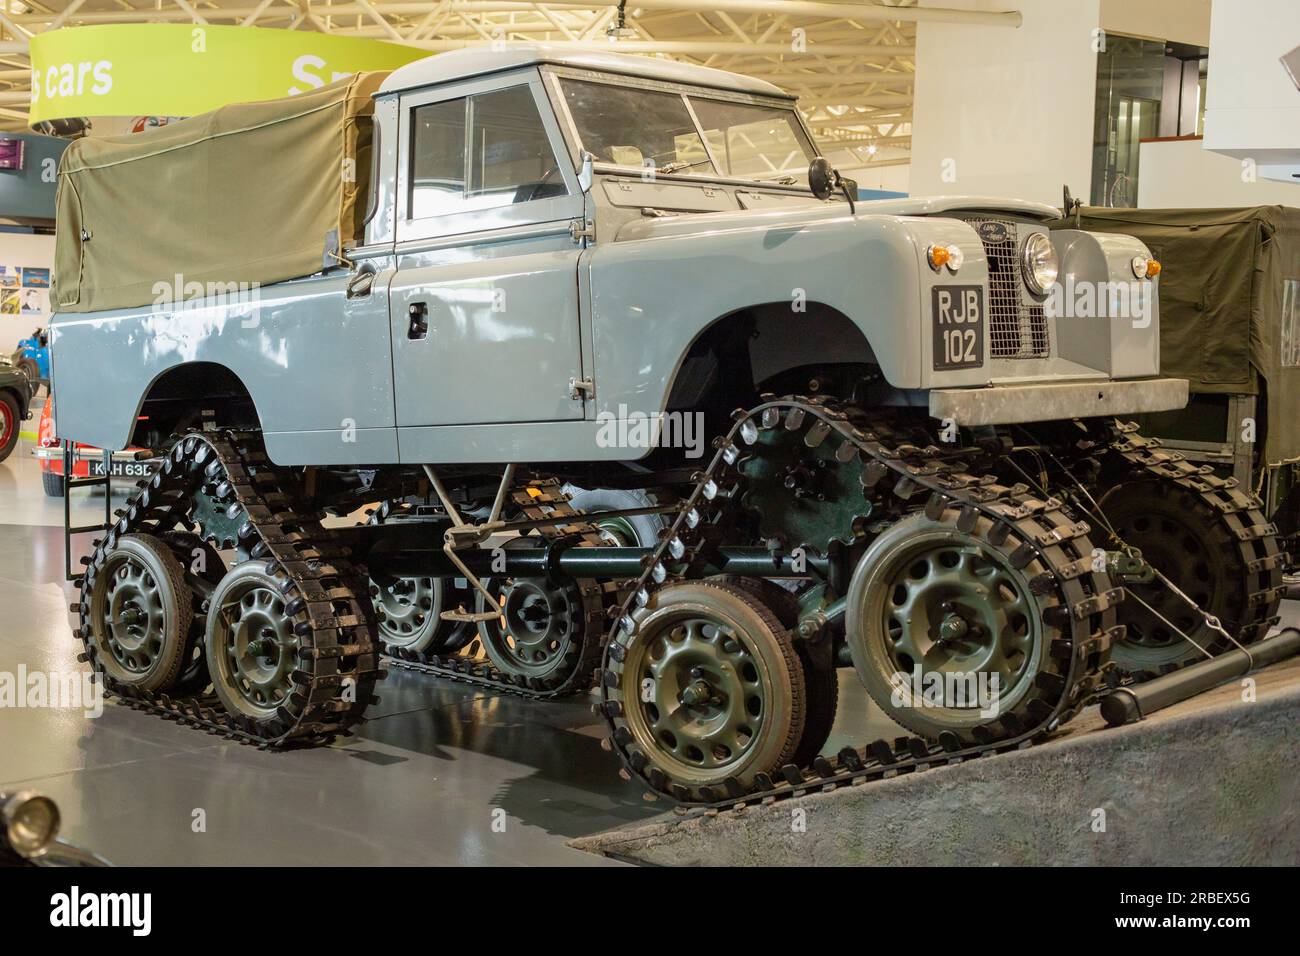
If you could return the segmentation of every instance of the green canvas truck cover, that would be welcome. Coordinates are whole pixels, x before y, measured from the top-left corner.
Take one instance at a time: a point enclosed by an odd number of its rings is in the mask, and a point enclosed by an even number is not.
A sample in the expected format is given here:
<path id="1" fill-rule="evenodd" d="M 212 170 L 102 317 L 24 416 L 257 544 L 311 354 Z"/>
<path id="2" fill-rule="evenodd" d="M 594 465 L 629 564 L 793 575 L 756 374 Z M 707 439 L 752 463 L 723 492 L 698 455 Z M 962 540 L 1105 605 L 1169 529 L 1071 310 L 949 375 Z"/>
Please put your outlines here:
<path id="1" fill-rule="evenodd" d="M 1084 207 L 1080 212 L 1078 229 L 1132 235 L 1145 243 L 1162 266 L 1159 283 L 1161 374 L 1188 379 L 1193 393 L 1267 394 L 1267 437 L 1265 453 L 1271 463 L 1300 454 L 1300 209 L 1280 205 L 1244 208 L 1138 209 Z M 1052 223 L 1053 228 L 1075 228 L 1075 216 Z"/>
<path id="2" fill-rule="evenodd" d="M 345 245 L 362 241 L 369 184 L 374 95 L 387 72 L 359 73 L 315 90 L 278 100 L 236 104 L 143 133 L 74 141 L 65 151 L 59 169 L 53 297 L 56 312 L 83 312 L 149 305 L 159 297 L 158 282 L 173 290 L 177 281 L 222 289 L 234 284 L 266 284 L 319 272 L 329 254 L 338 254 Z"/>

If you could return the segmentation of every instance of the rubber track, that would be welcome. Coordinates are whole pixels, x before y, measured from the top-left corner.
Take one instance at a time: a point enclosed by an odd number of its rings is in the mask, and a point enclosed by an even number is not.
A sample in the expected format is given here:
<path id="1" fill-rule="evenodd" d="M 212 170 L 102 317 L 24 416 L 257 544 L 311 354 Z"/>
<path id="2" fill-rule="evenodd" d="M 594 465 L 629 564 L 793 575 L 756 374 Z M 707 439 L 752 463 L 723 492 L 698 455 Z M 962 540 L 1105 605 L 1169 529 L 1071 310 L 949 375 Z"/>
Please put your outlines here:
<path id="1" fill-rule="evenodd" d="M 587 580 L 577 582 L 582 595 L 584 620 L 583 641 L 578 658 L 567 672 L 550 679 L 527 678 L 503 673 L 488 660 L 459 654 L 441 655 L 385 646 L 385 659 L 391 666 L 536 700 L 553 700 L 588 690 L 595 670 L 600 660 L 604 630 L 606 597 L 614 593 L 615 601 L 622 586 L 618 581 L 604 584 Z M 583 520 L 581 514 L 572 508 L 558 480 L 545 478 L 511 492 L 512 501 L 526 519 L 537 520 L 570 515 L 575 519 L 568 524 L 541 526 L 536 531 L 551 542 L 570 540 L 575 546 L 600 547 L 605 543 L 597 527 Z"/>
<path id="2" fill-rule="evenodd" d="M 379 699 L 372 696 L 373 685 L 386 675 L 379 667 L 371 608 L 356 595 L 369 595 L 346 553 L 313 515 L 300 510 L 294 496 L 280 484 L 280 473 L 265 454 L 259 433 L 190 433 L 177 441 L 155 471 L 117 515 L 117 521 L 82 562 L 87 570 L 76 580 L 82 599 L 69 608 L 80 617 L 74 633 L 85 649 L 78 659 L 92 663 L 108 694 L 130 707 L 243 743 L 266 748 L 327 744 L 361 720 L 366 707 Z M 231 517 L 244 517 L 238 543 L 256 559 L 266 559 L 268 572 L 286 579 L 287 609 L 303 642 L 289 707 L 282 707 L 276 719 L 263 725 L 227 712 L 214 694 L 181 697 L 141 692 L 113 681 L 98 665 L 87 618 L 95 575 L 121 535 L 139 532 L 158 534 L 177 526 L 190 527 L 193 494 L 206 484 Z"/>
<path id="3" fill-rule="evenodd" d="M 834 399 L 766 396 L 763 405 L 735 413 L 732 430 L 715 442 L 716 454 L 690 494 L 682 499 L 679 513 L 613 624 L 607 642 L 596 713 L 606 719 L 610 732 L 603 745 L 618 755 L 624 779 L 640 779 L 652 793 L 666 795 L 682 806 L 717 811 L 834 789 L 1025 747 L 1055 731 L 1084 707 L 1103 684 L 1102 663 L 1111 643 L 1122 636 L 1122 628 L 1108 625 L 1124 589 L 1111 587 L 1108 576 L 1093 570 L 1088 524 L 1074 521 L 1056 498 L 1041 501 L 1027 495 L 1027 485 L 1004 487 L 964 471 L 962 463 L 938 448 L 890 443 L 894 433 L 886 423 L 869 421 L 864 412 Z M 673 783 L 634 747 L 631 732 L 620 723 L 623 703 L 612 695 L 620 681 L 614 666 L 624 653 L 618 634 L 635 633 L 634 606 L 644 606 L 651 591 L 675 579 L 668 566 L 683 567 L 705 556 L 713 543 L 707 531 L 710 516 L 721 503 L 739 494 L 737 465 L 744 454 L 738 442 L 746 421 L 761 428 L 800 429 L 809 448 L 831 440 L 840 442 L 835 458 L 843 464 L 858 461 L 862 466 L 862 484 L 869 491 L 878 485 L 905 500 L 926 496 L 925 508 L 940 511 L 957 504 L 967 521 L 982 513 L 994 521 L 1002 533 L 1016 533 L 1028 555 L 1037 555 L 1054 573 L 1039 586 L 1055 587 L 1063 599 L 1061 638 L 1053 642 L 1052 653 L 1070 661 L 1054 706 L 1044 703 L 1037 723 L 1033 727 L 1001 726 L 1002 738 L 963 748 L 954 735 L 942 735 L 937 745 L 915 736 L 844 749 L 833 758 L 817 757 L 809 769 L 786 764 L 777 780 L 761 773 L 748 791 L 732 777 L 718 787 L 689 788 Z M 673 549 L 685 557 L 669 557 Z"/>
<path id="4" fill-rule="evenodd" d="M 1148 475 L 1158 480 L 1170 481 L 1198 495 L 1221 519 L 1237 544 L 1242 565 L 1251 577 L 1251 591 L 1246 599 L 1247 617 L 1234 636 L 1244 646 L 1263 638 L 1280 620 L 1277 612 L 1286 588 L 1282 581 L 1282 572 L 1290 557 L 1280 546 L 1275 525 L 1268 522 L 1256 497 L 1241 490 L 1236 479 L 1217 476 L 1209 465 L 1196 466 L 1179 453 L 1162 449 L 1159 440 L 1137 434 L 1138 425 L 1116 423 L 1110 449 L 1129 464 L 1135 477 Z M 1144 671 L 1129 675 L 1138 683 L 1201 661 L 1198 656 L 1180 664 L 1170 664 L 1156 671 Z M 1221 637 L 1202 645 L 1216 655 L 1233 646 Z"/>

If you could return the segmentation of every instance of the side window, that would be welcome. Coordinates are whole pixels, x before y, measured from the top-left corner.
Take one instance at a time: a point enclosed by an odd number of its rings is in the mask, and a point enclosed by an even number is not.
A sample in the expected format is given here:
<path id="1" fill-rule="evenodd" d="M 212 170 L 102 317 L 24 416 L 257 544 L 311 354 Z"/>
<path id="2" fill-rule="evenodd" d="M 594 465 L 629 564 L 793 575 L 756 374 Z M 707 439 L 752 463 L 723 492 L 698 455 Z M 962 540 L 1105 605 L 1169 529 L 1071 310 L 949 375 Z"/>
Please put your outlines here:
<path id="1" fill-rule="evenodd" d="M 414 109 L 411 158 L 410 217 L 416 219 L 506 206 L 535 200 L 567 195 L 559 167 L 529 87 L 524 85 L 456 100 L 425 105 Z"/>

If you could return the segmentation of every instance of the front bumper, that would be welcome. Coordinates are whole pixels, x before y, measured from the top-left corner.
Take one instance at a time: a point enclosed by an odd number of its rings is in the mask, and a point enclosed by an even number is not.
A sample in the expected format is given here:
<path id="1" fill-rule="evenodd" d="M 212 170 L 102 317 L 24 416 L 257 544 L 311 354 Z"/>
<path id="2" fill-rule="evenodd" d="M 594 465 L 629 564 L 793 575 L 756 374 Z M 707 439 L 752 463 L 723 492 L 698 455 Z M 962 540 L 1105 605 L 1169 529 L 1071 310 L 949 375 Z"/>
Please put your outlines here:
<path id="1" fill-rule="evenodd" d="M 1188 403 L 1189 385 L 1187 380 L 1166 378 L 1131 380 L 1004 385 L 981 388 L 932 390 L 929 394 L 929 414 L 936 419 L 955 422 L 959 427 L 1023 423 L 1135 414 L 1181 409 Z"/>

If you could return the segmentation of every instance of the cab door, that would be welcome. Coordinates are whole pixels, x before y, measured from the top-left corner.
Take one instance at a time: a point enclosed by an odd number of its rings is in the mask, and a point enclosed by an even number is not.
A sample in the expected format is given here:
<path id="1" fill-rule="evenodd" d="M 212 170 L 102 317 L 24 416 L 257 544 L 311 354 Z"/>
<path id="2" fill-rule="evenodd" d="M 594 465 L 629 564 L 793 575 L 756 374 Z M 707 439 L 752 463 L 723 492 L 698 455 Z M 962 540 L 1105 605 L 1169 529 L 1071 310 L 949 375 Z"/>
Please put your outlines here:
<path id="1" fill-rule="evenodd" d="M 583 250 L 573 237 L 572 224 L 584 218 L 584 199 L 536 70 L 529 70 L 402 96 L 396 231 L 396 268 L 390 298 L 397 426 L 403 427 L 573 420 L 584 417 L 584 403 L 569 383 L 582 377 L 577 260 Z"/>

